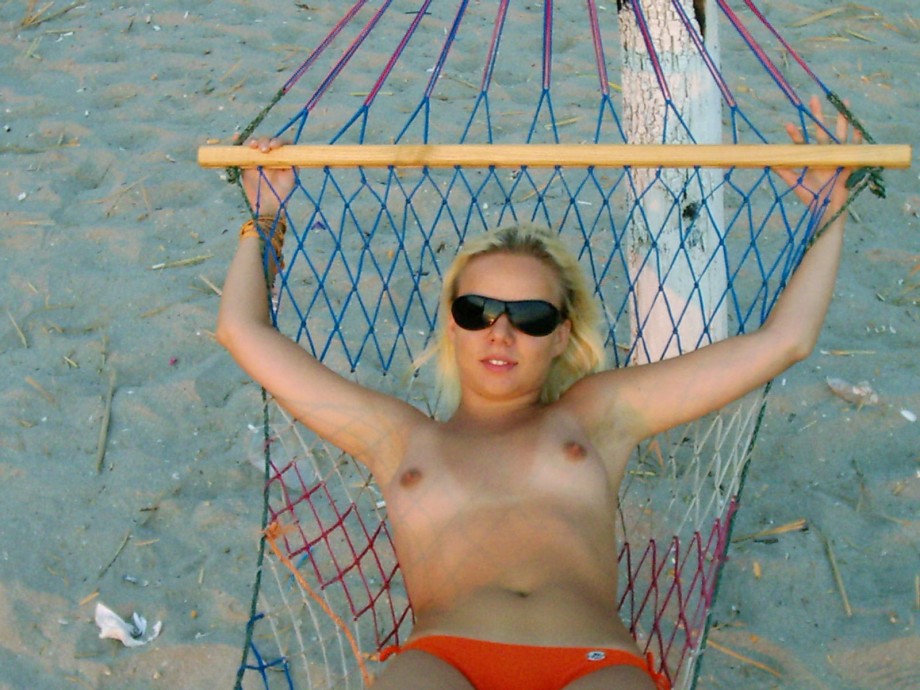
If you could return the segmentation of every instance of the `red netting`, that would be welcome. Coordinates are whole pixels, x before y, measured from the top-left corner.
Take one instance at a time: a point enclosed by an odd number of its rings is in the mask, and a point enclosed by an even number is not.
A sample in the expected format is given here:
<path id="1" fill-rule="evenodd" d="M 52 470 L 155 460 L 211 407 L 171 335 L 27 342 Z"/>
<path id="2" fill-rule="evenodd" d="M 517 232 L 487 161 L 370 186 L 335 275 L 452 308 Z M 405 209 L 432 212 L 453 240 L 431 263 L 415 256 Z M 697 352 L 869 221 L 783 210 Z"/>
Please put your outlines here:
<path id="1" fill-rule="evenodd" d="M 436 415 L 440 399 L 428 374 L 404 377 L 428 343 L 437 321 L 438 286 L 444 269 L 467 236 L 525 220 L 557 229 L 582 262 L 606 318 L 606 345 L 614 367 L 652 361 L 759 327 L 822 221 L 823 208 L 805 208 L 771 169 L 494 167 L 483 167 L 301 170 L 282 211 L 290 227 L 272 312 L 278 327 L 330 367 Z M 779 69 L 789 49 L 749 0 L 718 0 L 705 23 L 690 0 L 634 0 L 608 8 L 594 3 L 430 2 L 355 1 L 340 20 L 326 15 L 340 10 L 329 2 L 313 15 L 331 28 L 276 97 L 304 89 L 274 131 L 302 143 L 514 143 L 786 143 L 783 119 L 811 128 L 816 124 L 799 91 L 818 89 L 840 103 L 811 73 Z M 255 446 L 271 451 L 266 490 L 267 514 L 279 552 L 260 563 L 238 687 L 360 688 L 359 660 L 383 646 L 405 640 L 413 623 L 379 492 L 360 465 L 297 428 L 270 403 Z M 678 686 L 690 686 L 764 398 L 762 391 L 722 412 L 639 448 L 622 487 L 620 531 L 621 612 L 642 647 L 652 650 Z M 327 614 L 339 614 L 360 654 Z M 678 61 L 670 51 L 679 43 L 685 50 Z M 732 56 L 723 67 L 717 50 Z"/>
<path id="2" fill-rule="evenodd" d="M 296 679 L 313 664 L 324 665 L 322 680 L 310 680 L 307 687 L 348 687 L 358 679 L 378 650 L 405 640 L 411 628 L 412 617 L 385 517 L 385 506 L 363 467 L 347 456 L 328 452 L 322 445 L 310 447 L 296 427 L 282 419 L 268 443 L 288 462 L 270 465 L 268 515 L 274 547 L 279 550 L 276 579 L 283 594 L 279 605 L 268 603 L 276 597 L 263 592 L 263 615 L 271 616 L 275 635 L 269 646 L 279 645 L 285 682 L 299 688 Z M 685 518 L 681 526 L 668 502 L 649 498 L 662 489 L 657 483 L 664 480 L 672 503 L 685 506 L 692 502 L 674 494 L 668 477 L 647 471 L 635 471 L 630 484 L 632 497 L 623 500 L 624 525 L 619 561 L 621 588 L 619 611 L 644 650 L 652 653 L 672 682 L 691 674 L 726 552 L 736 501 L 731 497 L 703 531 L 698 529 Z M 685 429 L 703 439 L 724 439 L 725 428 L 742 428 L 749 438 L 763 398 L 759 396 L 706 422 L 707 433 Z M 295 628 L 305 628 L 305 616 L 297 612 L 310 599 L 320 602 L 320 610 L 312 616 L 312 639 L 293 634 Z M 655 465 L 663 461 L 657 443 L 638 455 L 636 467 L 648 467 L 642 456 L 655 456 Z M 322 651 L 331 646 L 339 652 L 331 663 Z M 268 688 L 272 675 L 263 670 L 272 666 L 263 662 L 262 673 Z M 710 464 L 704 475 L 720 476 Z M 676 527 L 678 535 L 666 536 L 669 527 Z M 656 502 L 665 514 L 654 514 Z M 332 621 L 331 610 L 342 620 Z M 741 479 L 737 466 L 732 473 Z M 264 653 L 264 642 L 256 657 Z M 746 456 L 746 449 L 734 454 Z M 643 522 L 636 515 L 648 516 Z"/>

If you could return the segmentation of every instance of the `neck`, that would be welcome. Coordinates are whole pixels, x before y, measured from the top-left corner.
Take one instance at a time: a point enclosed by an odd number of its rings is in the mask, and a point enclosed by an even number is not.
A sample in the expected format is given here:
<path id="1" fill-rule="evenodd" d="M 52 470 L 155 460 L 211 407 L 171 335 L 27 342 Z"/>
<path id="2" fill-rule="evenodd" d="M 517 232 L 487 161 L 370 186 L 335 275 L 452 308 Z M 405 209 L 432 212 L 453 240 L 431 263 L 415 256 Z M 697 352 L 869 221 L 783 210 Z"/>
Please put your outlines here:
<path id="1" fill-rule="evenodd" d="M 472 401 L 465 397 L 449 420 L 451 424 L 459 427 L 468 426 L 478 427 L 503 426 L 531 417 L 543 407 L 537 397 L 528 396 L 517 399 L 497 401 L 480 400 Z"/>

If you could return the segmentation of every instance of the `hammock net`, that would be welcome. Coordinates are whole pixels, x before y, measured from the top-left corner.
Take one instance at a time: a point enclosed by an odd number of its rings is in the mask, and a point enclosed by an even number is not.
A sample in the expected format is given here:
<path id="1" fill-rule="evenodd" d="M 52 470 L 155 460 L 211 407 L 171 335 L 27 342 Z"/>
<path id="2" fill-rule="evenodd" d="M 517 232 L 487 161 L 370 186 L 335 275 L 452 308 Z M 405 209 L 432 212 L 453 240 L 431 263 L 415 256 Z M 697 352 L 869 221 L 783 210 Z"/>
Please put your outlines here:
<path id="1" fill-rule="evenodd" d="M 435 327 L 441 275 L 465 239 L 495 227 L 527 221 L 558 230 L 579 257 L 604 312 L 610 366 L 640 365 L 759 327 L 826 216 L 818 204 L 805 205 L 769 167 L 672 168 L 521 166 L 461 165 L 442 167 L 363 166 L 299 168 L 296 187 L 281 209 L 289 228 L 284 250 L 285 267 L 275 280 L 271 311 L 277 327 L 330 367 L 364 384 L 402 397 L 434 416 L 442 412 L 432 368 L 412 366 L 429 344 Z M 753 3 L 662 1 L 539 3 L 495 1 L 327 3 L 308 11 L 303 34 L 318 37 L 315 48 L 241 138 L 253 131 L 276 133 L 298 144 L 459 144 L 786 143 L 785 120 L 814 131 L 806 97 L 820 92 L 839 104 Z M 251 451 L 265 465 L 264 528 L 237 688 L 360 688 L 379 668 L 372 656 L 384 646 L 406 641 L 413 618 L 392 546 L 384 499 L 363 467 L 294 422 L 266 396 L 262 418 L 253 427 Z M 620 614 L 643 650 L 652 651 L 677 688 L 693 687 L 738 501 L 766 397 L 766 388 L 709 417 L 650 440 L 637 449 L 622 485 L 619 526 Z"/>

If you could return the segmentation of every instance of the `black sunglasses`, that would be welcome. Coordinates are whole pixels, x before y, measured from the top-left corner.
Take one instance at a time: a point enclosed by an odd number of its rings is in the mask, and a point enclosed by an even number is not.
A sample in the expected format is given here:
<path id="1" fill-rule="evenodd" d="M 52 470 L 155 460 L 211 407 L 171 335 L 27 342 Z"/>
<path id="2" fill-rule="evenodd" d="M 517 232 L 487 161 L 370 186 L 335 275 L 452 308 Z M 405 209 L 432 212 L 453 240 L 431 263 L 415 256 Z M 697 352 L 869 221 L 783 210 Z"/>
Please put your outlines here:
<path id="1" fill-rule="evenodd" d="M 547 301 L 539 300 L 504 301 L 478 295 L 463 295 L 454 299 L 450 309 L 454 320 L 461 329 L 473 331 L 482 330 L 492 325 L 503 315 L 507 315 L 510 323 L 514 328 L 528 335 L 538 337 L 550 335 L 561 322 L 564 317 L 560 309 Z"/>

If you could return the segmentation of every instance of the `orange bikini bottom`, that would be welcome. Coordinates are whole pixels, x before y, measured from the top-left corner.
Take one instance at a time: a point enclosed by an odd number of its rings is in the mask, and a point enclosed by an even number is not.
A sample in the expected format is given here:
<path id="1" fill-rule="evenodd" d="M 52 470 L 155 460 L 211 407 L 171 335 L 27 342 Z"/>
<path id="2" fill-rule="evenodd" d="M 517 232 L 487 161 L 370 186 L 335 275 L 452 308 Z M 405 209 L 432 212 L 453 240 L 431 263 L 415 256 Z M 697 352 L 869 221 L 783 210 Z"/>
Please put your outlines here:
<path id="1" fill-rule="evenodd" d="M 575 647 L 547 647 L 500 643 L 452 636 L 432 635 L 415 640 L 401 646 L 389 647 L 381 651 L 380 660 L 385 660 L 394 654 L 410 650 L 422 651 L 434 655 L 460 671 L 476 690 L 559 690 L 575 680 L 605 667 L 628 666 L 639 668 L 649 675 L 658 690 L 671 690 L 670 682 L 664 673 L 655 671 L 651 652 L 644 658 L 624 650 Z"/>

